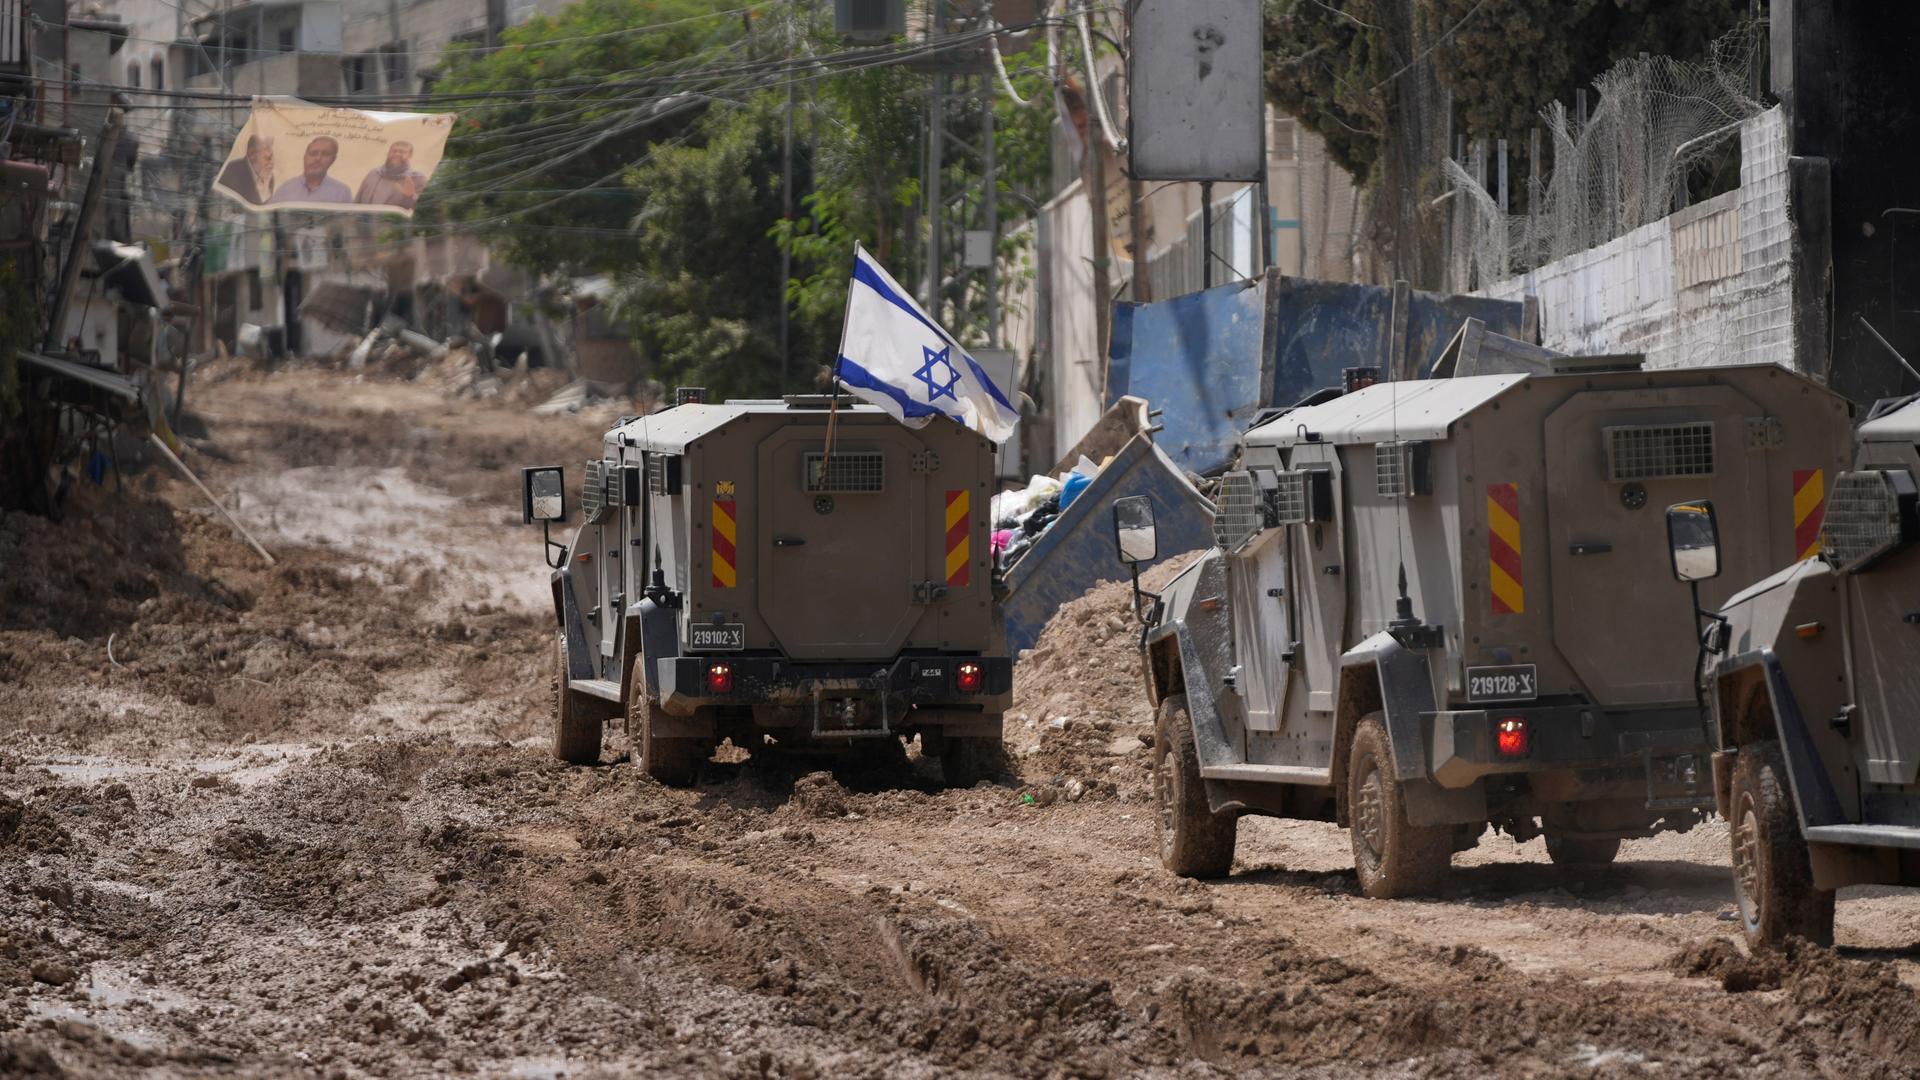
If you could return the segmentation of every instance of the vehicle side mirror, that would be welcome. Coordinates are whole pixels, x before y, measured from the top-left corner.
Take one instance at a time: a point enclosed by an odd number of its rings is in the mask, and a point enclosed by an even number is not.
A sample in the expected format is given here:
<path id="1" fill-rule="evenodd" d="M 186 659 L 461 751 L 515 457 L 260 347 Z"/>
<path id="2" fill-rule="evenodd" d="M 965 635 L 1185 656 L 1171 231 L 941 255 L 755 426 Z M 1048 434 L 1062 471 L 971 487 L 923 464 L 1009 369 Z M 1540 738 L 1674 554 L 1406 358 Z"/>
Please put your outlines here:
<path id="1" fill-rule="evenodd" d="M 1673 575 L 1678 581 L 1692 583 L 1717 577 L 1721 571 L 1718 544 L 1717 522 L 1712 504 L 1703 500 L 1672 505 L 1666 510 L 1666 518 Z"/>
<path id="2" fill-rule="evenodd" d="M 564 466 L 548 466 L 544 467 L 528 467 L 522 469 L 523 508 L 523 523 L 565 521 L 566 507 L 564 493 Z"/>
<path id="3" fill-rule="evenodd" d="M 1133 496 L 1116 500 L 1113 506 L 1113 522 L 1119 560 L 1126 565 L 1153 561 L 1157 555 L 1157 537 L 1152 504 L 1148 496 Z"/>

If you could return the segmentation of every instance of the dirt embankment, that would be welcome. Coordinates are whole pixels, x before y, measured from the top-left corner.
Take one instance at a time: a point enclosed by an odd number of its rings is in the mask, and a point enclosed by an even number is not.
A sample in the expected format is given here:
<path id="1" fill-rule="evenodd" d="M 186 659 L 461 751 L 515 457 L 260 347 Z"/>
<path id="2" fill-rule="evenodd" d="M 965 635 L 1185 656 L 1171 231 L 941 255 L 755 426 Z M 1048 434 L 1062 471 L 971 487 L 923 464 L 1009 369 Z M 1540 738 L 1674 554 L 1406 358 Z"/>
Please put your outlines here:
<path id="1" fill-rule="evenodd" d="M 308 372 L 266 376 L 235 367 L 200 389 L 209 438 L 189 455 L 281 558 L 269 569 L 205 513 L 190 490 L 155 472 L 83 498 L 66 524 L 0 517 L 0 1076 L 631 1075 L 820 1076 L 1912 1075 L 1919 903 L 1898 893 L 1843 898 L 1839 948 L 1749 959 L 1730 945 L 1722 834 L 1635 842 L 1615 868 L 1565 871 L 1532 848 L 1492 843 L 1463 856 L 1442 899 L 1382 904 L 1357 895 L 1339 831 L 1315 823 L 1246 822 L 1234 876 L 1206 884 L 1171 878 L 1154 863 L 1145 764 L 1150 726 L 1123 584 L 1068 604 L 1019 668 L 1009 746 L 1019 777 L 961 792 L 873 768 L 716 761 L 693 790 L 662 789 L 624 762 L 574 769 L 545 756 L 545 656 L 551 640 L 537 536 L 518 527 L 513 465 L 585 458 L 603 418 L 537 418 L 497 400 L 459 402 L 423 384 Z"/>

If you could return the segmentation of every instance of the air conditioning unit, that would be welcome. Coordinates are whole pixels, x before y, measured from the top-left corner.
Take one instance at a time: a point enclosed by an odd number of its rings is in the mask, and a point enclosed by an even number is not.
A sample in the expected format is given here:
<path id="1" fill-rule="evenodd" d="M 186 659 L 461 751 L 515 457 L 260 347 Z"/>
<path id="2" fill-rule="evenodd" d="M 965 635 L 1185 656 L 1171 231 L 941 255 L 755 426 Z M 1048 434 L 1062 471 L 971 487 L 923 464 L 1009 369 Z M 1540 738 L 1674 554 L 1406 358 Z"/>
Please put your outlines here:
<path id="1" fill-rule="evenodd" d="M 879 42 L 905 33 L 905 0 L 835 0 L 835 32 L 854 42 Z"/>

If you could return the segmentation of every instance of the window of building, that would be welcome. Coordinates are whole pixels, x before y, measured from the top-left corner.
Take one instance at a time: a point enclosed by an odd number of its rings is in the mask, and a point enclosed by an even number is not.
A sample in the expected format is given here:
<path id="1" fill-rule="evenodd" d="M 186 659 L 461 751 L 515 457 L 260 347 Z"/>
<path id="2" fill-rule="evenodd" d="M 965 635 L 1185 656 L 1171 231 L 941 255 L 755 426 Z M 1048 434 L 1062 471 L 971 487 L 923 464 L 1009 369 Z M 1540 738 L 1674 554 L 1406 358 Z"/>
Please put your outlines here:
<path id="1" fill-rule="evenodd" d="M 397 42 L 381 48 L 381 53 L 385 87 L 388 92 L 392 92 L 404 90 L 410 73 L 407 49 L 405 42 Z"/>
<path id="2" fill-rule="evenodd" d="M 279 52 L 291 52 L 296 50 L 296 29 L 292 27 L 284 27 L 279 29 L 277 38 Z"/>
<path id="3" fill-rule="evenodd" d="M 131 88 L 137 89 L 141 87 L 141 69 L 137 62 L 128 65 L 127 76 L 127 85 Z"/>
<path id="4" fill-rule="evenodd" d="M 371 57 L 362 55 L 347 58 L 344 65 L 344 72 L 346 87 L 349 92 L 361 92 L 371 89 L 372 73 Z"/>
<path id="5" fill-rule="evenodd" d="M 248 282 L 249 311 L 260 311 L 264 305 L 262 276 L 257 268 L 248 270 L 247 284 Z"/>
<path id="6" fill-rule="evenodd" d="M 156 57 L 150 62 L 151 87 L 156 90 L 165 90 L 165 67 L 163 58 Z"/>

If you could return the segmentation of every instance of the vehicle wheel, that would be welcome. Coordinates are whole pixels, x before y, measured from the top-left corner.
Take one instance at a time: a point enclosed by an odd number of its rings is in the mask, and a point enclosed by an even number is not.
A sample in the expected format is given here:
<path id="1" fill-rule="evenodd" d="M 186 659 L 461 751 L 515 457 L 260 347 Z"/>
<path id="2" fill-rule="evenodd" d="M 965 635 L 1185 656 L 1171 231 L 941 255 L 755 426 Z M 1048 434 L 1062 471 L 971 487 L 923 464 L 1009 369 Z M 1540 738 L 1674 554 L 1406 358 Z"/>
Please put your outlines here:
<path id="1" fill-rule="evenodd" d="M 940 755 L 944 777 L 949 788 L 969 788 L 984 780 L 990 780 L 1004 773 L 1007 769 L 1003 743 L 999 736 L 948 736 Z"/>
<path id="2" fill-rule="evenodd" d="M 646 687 L 644 657 L 636 657 L 630 681 L 630 691 L 625 716 L 625 725 L 631 761 L 651 777 L 668 786 L 679 787 L 691 786 L 697 778 L 701 764 L 708 755 L 705 744 L 701 739 L 685 737 L 663 738 L 653 736 L 651 718 L 652 707 Z"/>
<path id="3" fill-rule="evenodd" d="M 1828 947 L 1833 941 L 1835 893 L 1814 889 L 1809 854 L 1790 798 L 1784 759 L 1777 741 L 1742 746 L 1735 763 L 1730 821 L 1736 899 L 1748 944 L 1755 947 L 1776 945 L 1795 935 Z"/>
<path id="4" fill-rule="evenodd" d="M 565 638 L 563 634 L 558 641 L 552 684 L 554 707 L 552 751 L 554 757 L 565 762 L 582 765 L 599 764 L 604 724 L 600 711 L 582 708 L 575 694 L 568 689 L 568 670 Z"/>
<path id="5" fill-rule="evenodd" d="M 1354 735 L 1347 774 L 1351 841 L 1360 887 L 1365 896 L 1384 899 L 1436 892 L 1449 866 L 1453 847 L 1453 829 L 1447 826 L 1417 827 L 1406 820 L 1402 785 L 1392 774 L 1391 752 L 1382 714 L 1376 711 L 1363 717 Z"/>
<path id="6" fill-rule="evenodd" d="M 1617 858 L 1622 842 L 1620 838 L 1571 837 L 1550 831 L 1546 833 L 1546 848 L 1553 864 L 1564 866 L 1601 866 L 1610 864 Z"/>
<path id="7" fill-rule="evenodd" d="M 1188 878 L 1222 878 L 1230 872 L 1237 838 L 1237 814 L 1212 812 L 1200 773 L 1190 716 L 1183 693 L 1165 698 L 1158 712 L 1152 758 L 1157 837 L 1161 862 L 1169 871 Z"/>

